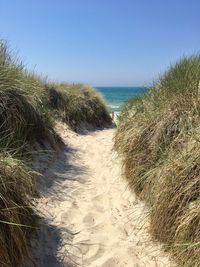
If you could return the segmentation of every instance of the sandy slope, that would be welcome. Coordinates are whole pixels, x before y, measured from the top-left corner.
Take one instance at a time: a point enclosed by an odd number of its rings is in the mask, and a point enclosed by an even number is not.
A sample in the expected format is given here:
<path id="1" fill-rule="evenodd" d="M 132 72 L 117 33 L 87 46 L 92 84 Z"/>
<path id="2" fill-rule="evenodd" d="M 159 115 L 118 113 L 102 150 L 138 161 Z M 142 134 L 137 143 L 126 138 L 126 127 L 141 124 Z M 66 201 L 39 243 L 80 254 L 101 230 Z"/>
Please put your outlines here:
<path id="1" fill-rule="evenodd" d="M 117 267 L 128 266 L 133 267 L 170 266 L 167 254 L 163 252 L 161 246 L 150 241 L 150 238 L 147 232 L 148 227 L 147 216 L 143 203 L 137 200 L 127 187 L 120 174 L 120 164 L 114 152 L 112 152 L 114 129 L 94 132 L 87 135 L 77 135 L 66 132 L 64 128 L 59 130 L 61 130 L 64 138 L 68 146 L 57 161 L 52 165 L 46 173 L 41 186 L 41 190 L 43 197 L 39 200 L 38 208 L 45 218 L 40 228 L 37 232 L 36 238 L 32 242 L 32 254 L 33 260 L 27 263 L 26 267 L 38 266 L 36 267 L 76 266 L 93 267 Z"/>

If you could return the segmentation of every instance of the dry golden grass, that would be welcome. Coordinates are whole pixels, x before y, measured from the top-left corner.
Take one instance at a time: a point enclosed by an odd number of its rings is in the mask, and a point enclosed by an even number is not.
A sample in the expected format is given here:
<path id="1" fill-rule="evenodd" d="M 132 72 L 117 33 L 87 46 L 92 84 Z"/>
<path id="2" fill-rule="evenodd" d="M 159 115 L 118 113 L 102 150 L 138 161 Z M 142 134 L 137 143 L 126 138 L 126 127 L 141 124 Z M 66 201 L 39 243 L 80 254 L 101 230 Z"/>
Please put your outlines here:
<path id="1" fill-rule="evenodd" d="M 32 176 L 31 174 L 22 162 L 22 161 L 14 159 L 13 156 L 7 153 L 1 153 L 0 158 L 0 256 L 0 266 L 18 267 L 21 262 L 24 256 L 27 251 L 27 239 L 36 224 L 37 217 L 34 212 L 30 199 L 31 194 L 32 196 L 33 190 Z"/>
<path id="2" fill-rule="evenodd" d="M 49 96 L 49 106 L 56 116 L 60 119 L 60 118 L 71 127 L 74 131 L 79 132 L 83 128 L 99 128 L 108 127 L 112 125 L 111 117 L 106 109 L 104 101 L 101 95 L 97 93 L 94 89 L 88 86 L 81 84 L 69 84 L 47 84 L 46 86 L 47 92 Z"/>
<path id="3" fill-rule="evenodd" d="M 53 127 L 53 123 L 50 119 L 48 111 L 45 107 L 45 91 L 41 80 L 26 71 L 21 62 L 10 52 L 6 43 L 3 41 L 0 42 L 0 146 L 1 150 L 0 157 L 0 266 L 12 267 L 19 266 L 27 250 L 27 240 L 36 223 L 37 217 L 31 202 L 31 198 L 35 189 L 33 185 L 33 174 L 27 167 L 27 162 L 30 162 L 30 152 L 32 145 L 36 142 L 42 144 L 47 142 L 51 144 L 52 148 L 56 148 L 61 141 L 54 131 Z"/>
<path id="4" fill-rule="evenodd" d="M 86 86 L 80 85 L 54 84 L 53 86 L 48 84 L 46 80 L 28 71 L 14 54 L 10 51 L 6 42 L 0 40 L 0 146 L 1 150 L 0 157 L 0 266 L 4 267 L 16 267 L 20 265 L 27 251 L 27 244 L 30 234 L 34 228 L 38 218 L 31 200 L 36 190 L 33 173 L 30 169 L 30 156 L 35 143 L 45 146 L 45 144 L 51 145 L 53 151 L 59 148 L 62 143 L 61 139 L 54 130 L 54 123 L 55 119 L 62 119 L 71 126 L 77 132 L 83 123 L 88 123 L 95 127 L 109 125 L 111 124 L 111 120 L 103 102 L 100 96 L 92 89 Z M 28 162 L 29 168 L 26 167 Z M 33 154 L 37 154 L 36 150 Z"/>
<path id="5" fill-rule="evenodd" d="M 120 118 L 120 122 L 115 139 L 115 147 L 123 159 L 124 172 L 129 184 L 136 192 L 138 196 L 146 201 L 150 208 L 151 228 L 151 232 L 154 237 L 166 244 L 166 248 L 171 251 L 177 260 L 179 266 L 188 266 L 195 267 L 200 266 L 200 142 L 199 135 L 200 131 L 199 127 L 200 119 L 200 56 L 194 56 L 189 58 L 185 58 L 169 69 L 160 79 L 157 85 L 152 88 L 147 95 L 142 98 L 130 101 L 125 107 Z"/>

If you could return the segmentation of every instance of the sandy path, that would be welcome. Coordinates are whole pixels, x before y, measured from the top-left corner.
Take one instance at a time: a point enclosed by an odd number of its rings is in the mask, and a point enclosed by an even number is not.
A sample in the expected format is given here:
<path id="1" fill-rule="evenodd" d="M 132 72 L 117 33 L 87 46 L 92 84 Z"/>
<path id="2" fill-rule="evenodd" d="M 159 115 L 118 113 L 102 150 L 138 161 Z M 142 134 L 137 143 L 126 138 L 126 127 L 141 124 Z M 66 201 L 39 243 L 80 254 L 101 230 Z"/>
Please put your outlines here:
<path id="1" fill-rule="evenodd" d="M 170 266 L 168 256 L 162 249 L 160 245 L 151 242 L 147 231 L 148 227 L 148 222 L 146 222 L 146 211 L 143 203 L 139 201 L 130 193 L 120 175 L 120 165 L 115 153 L 111 151 L 113 144 L 112 137 L 113 139 L 114 129 L 99 131 L 85 135 L 77 135 L 65 132 L 62 128 L 63 137 L 68 145 L 60 157 L 51 167 L 46 173 L 41 188 L 43 197 L 39 200 L 38 208 L 45 218 L 40 228 L 37 232 L 36 238 L 32 242 L 32 253 L 33 261 L 27 263 L 27 267 L 35 266 L 40 267 L 73 266 L 96 267 L 133 267 Z"/>

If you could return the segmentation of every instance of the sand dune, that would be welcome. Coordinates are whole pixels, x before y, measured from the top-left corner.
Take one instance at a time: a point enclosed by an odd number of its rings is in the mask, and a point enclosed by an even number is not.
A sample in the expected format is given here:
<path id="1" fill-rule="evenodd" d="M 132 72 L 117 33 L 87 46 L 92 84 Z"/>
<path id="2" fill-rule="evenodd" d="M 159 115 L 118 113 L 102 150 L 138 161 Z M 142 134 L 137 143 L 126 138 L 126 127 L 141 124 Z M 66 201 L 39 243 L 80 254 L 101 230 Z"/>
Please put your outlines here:
<path id="1" fill-rule="evenodd" d="M 148 233 L 147 211 L 143 203 L 137 200 L 127 187 L 126 182 L 121 178 L 120 167 L 120 163 L 112 149 L 113 143 L 112 139 L 115 130 L 112 129 L 100 131 L 83 135 L 78 135 L 65 131 L 64 126 L 60 126 L 60 130 L 67 145 L 64 151 L 59 158 L 48 170 L 42 180 L 40 191 L 42 196 L 37 205 L 40 212 L 45 217 L 31 244 L 32 250 L 30 255 L 32 259 L 27 261 L 26 267 L 38 266 L 37 267 L 75 266 L 94 267 L 120 267 L 124 266 L 131 267 L 172 266 L 169 260 L 168 254 L 163 251 L 161 245 L 152 242 Z"/>

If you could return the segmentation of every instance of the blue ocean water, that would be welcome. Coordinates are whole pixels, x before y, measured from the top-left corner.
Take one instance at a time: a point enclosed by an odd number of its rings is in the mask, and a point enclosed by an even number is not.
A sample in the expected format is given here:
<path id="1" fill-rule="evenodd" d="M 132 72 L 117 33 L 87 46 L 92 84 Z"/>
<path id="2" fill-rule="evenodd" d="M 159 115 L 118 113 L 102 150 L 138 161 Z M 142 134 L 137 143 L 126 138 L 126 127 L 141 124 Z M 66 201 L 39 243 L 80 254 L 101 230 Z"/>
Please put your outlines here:
<path id="1" fill-rule="evenodd" d="M 145 93 L 148 89 L 144 87 L 95 87 L 95 89 L 101 93 L 106 101 L 108 108 L 109 112 L 115 111 L 120 112 L 124 103 L 130 98 L 139 96 Z"/>

